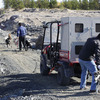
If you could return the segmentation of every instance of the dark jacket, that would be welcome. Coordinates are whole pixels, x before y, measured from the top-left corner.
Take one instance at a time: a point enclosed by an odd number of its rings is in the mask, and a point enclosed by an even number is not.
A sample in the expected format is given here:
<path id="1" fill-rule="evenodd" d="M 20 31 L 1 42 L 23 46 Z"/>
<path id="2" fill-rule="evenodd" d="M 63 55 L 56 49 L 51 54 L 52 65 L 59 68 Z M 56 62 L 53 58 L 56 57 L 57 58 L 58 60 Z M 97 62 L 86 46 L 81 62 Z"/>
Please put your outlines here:
<path id="1" fill-rule="evenodd" d="M 100 65 L 100 36 L 99 38 L 100 35 L 97 35 L 99 36 L 87 39 L 86 43 L 85 44 L 81 50 L 79 54 L 79 58 L 85 61 L 90 61 L 94 59 L 95 58 L 97 65 Z"/>

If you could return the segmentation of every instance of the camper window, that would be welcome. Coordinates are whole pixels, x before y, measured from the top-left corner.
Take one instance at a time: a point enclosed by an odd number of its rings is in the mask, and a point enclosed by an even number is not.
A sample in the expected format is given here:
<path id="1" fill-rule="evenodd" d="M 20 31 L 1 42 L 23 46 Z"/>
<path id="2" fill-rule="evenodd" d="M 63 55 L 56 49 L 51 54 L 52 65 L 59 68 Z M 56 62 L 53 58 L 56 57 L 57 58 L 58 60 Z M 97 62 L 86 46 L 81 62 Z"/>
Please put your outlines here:
<path id="1" fill-rule="evenodd" d="M 95 26 L 96 32 L 100 32 L 100 23 L 97 23 Z"/>
<path id="2" fill-rule="evenodd" d="M 75 32 L 83 32 L 83 24 L 81 23 L 76 23 L 75 26 Z"/>
<path id="3" fill-rule="evenodd" d="M 78 55 L 80 51 L 83 46 L 84 45 L 76 45 L 75 48 L 75 54 Z"/>

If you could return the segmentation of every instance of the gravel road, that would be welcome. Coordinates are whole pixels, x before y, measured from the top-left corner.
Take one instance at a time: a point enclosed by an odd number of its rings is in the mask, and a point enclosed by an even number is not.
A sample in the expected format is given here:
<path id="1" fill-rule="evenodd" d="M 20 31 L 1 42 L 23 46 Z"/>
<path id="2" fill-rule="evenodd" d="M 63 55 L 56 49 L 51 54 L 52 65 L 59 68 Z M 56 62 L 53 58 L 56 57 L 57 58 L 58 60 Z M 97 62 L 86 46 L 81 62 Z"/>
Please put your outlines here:
<path id="1" fill-rule="evenodd" d="M 34 50 L 30 49 L 27 51 L 18 52 L 18 48 L 15 46 L 13 42 L 11 43 L 12 47 L 7 48 L 5 44 L 4 38 L 1 34 L 0 37 L 0 76 L 0 100 L 78 100 L 99 100 L 100 98 L 100 94 L 93 93 L 89 93 L 89 89 L 85 90 L 80 90 L 79 87 L 80 82 L 80 78 L 74 77 L 71 78 L 71 80 L 70 85 L 66 86 L 59 86 L 56 79 L 57 73 L 53 71 L 53 72 L 51 75 L 47 76 L 42 76 L 40 73 L 39 65 L 40 59 L 40 50 Z M 87 85 L 90 89 L 91 76 L 87 81 Z"/>

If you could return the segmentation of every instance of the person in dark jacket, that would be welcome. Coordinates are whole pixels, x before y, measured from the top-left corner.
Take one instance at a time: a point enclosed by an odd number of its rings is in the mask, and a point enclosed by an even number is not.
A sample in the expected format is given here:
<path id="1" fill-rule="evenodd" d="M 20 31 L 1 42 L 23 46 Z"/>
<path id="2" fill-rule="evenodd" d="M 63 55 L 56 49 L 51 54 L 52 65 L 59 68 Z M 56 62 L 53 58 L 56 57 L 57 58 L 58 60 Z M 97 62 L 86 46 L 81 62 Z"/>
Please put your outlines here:
<path id="1" fill-rule="evenodd" d="M 19 37 L 19 49 L 21 52 L 22 48 L 22 43 L 25 49 L 26 50 L 27 50 L 26 46 L 26 42 L 24 41 L 26 41 L 25 37 L 27 33 L 26 30 L 27 29 L 20 24 L 22 23 L 19 23 L 19 26 L 17 30 L 17 37 Z"/>
<path id="2" fill-rule="evenodd" d="M 92 80 L 91 85 L 90 92 L 95 92 L 96 90 L 95 74 L 95 72 L 96 74 L 98 69 L 96 68 L 100 67 L 100 34 L 98 34 L 98 36 L 90 38 L 88 38 L 85 44 L 81 50 L 79 54 L 79 62 L 81 66 L 82 71 L 81 76 L 80 90 L 81 89 L 86 89 L 86 80 L 88 71 L 89 69 L 89 73 L 90 72 L 92 76 Z M 95 62 L 96 60 L 96 64 Z"/>

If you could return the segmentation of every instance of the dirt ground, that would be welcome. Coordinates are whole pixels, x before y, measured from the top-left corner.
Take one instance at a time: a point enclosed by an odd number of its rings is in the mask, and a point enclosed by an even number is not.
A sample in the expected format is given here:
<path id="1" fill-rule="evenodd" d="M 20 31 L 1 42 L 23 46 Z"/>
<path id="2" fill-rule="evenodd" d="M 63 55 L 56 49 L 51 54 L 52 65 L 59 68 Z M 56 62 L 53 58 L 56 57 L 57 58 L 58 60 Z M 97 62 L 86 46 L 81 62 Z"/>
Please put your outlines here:
<path id="1" fill-rule="evenodd" d="M 0 100 L 100 100 L 100 94 L 93 93 L 89 93 L 90 88 L 91 80 L 91 75 L 87 81 L 87 85 L 89 88 L 86 90 L 80 90 L 79 88 L 80 82 L 80 78 L 74 77 L 71 78 L 71 80 L 70 85 L 64 86 L 59 86 L 57 83 L 56 76 L 57 78 L 57 73 L 53 71 L 53 72 L 51 75 L 47 76 L 42 76 L 40 73 L 40 50 L 35 50 L 30 49 L 27 51 L 18 52 L 18 47 L 14 44 L 13 40 L 11 46 L 7 48 L 7 47 L 5 44 L 4 36 L 0 33 Z M 32 28 L 33 33 L 36 26 L 38 26 L 42 25 L 43 22 L 47 22 L 53 20 L 58 20 L 62 18 L 60 17 L 71 16 L 79 16 L 84 17 L 82 16 L 91 17 L 99 17 L 100 15 L 100 11 L 75 11 L 64 9 L 66 10 L 60 10 L 60 11 L 56 9 L 48 10 L 42 9 L 38 10 L 30 9 L 24 9 L 26 10 L 17 11 L 13 11 L 15 10 L 8 11 L 4 14 L 0 16 L 1 28 L 3 30 L 8 30 L 13 31 L 15 30 L 18 23 L 20 21 L 26 24 L 28 25 L 26 26 L 33 26 L 29 28 L 31 29 Z"/>
<path id="2" fill-rule="evenodd" d="M 47 76 L 42 76 L 40 73 L 39 65 L 40 61 L 40 50 L 34 50 L 30 49 L 27 51 L 18 52 L 18 48 L 15 46 L 13 42 L 11 43 L 12 47 L 7 48 L 5 44 L 5 42 L 2 36 L 0 36 L 0 69 L 1 67 L 0 76 L 0 100 L 78 100 L 99 100 L 100 98 L 100 94 L 93 93 L 89 93 L 89 89 L 85 90 L 80 90 L 79 88 L 80 82 L 80 78 L 74 77 L 71 78 L 71 80 L 70 85 L 66 86 L 59 86 L 56 79 L 57 73 L 53 71 L 53 72 L 51 75 Z M 87 81 L 87 85 L 90 89 L 91 80 L 91 76 Z M 6 70 L 1 70 L 4 68 Z"/>

